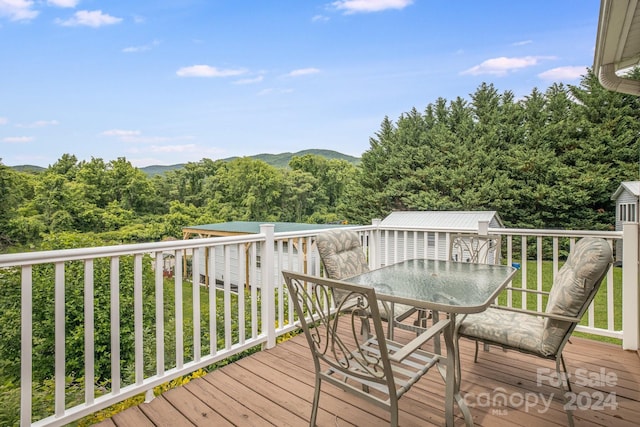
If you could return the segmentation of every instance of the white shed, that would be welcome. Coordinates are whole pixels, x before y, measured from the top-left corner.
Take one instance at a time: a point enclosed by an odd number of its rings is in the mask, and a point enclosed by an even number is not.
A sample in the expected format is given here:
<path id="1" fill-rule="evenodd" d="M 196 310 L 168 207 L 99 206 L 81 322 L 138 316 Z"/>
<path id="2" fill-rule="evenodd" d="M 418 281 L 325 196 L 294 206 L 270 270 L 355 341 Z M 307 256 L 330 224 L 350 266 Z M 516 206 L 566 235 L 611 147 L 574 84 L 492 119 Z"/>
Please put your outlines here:
<path id="1" fill-rule="evenodd" d="M 611 200 L 615 201 L 616 207 L 615 230 L 621 231 L 624 222 L 632 222 L 637 223 L 639 218 L 638 211 L 638 206 L 640 199 L 640 181 L 627 181 L 621 183 L 617 190 L 611 195 Z M 616 246 L 616 257 L 618 261 L 622 259 L 622 242 L 618 240 Z"/>
<path id="2" fill-rule="evenodd" d="M 616 216 L 615 229 L 618 231 L 622 230 L 622 224 L 625 222 L 638 222 L 638 206 L 640 195 L 640 181 L 627 181 L 621 183 L 617 190 L 611 195 L 611 200 L 614 200 L 616 204 Z"/>
<path id="3" fill-rule="evenodd" d="M 386 227 L 402 227 L 411 228 L 415 227 L 426 228 L 432 228 L 455 229 L 464 232 L 470 232 L 477 231 L 479 222 L 484 221 L 488 222 L 490 228 L 502 228 L 503 224 L 496 211 L 397 211 L 390 214 L 382 221 L 381 226 Z"/>
<path id="4" fill-rule="evenodd" d="M 381 260 L 382 264 L 390 264 L 405 258 L 405 252 L 409 258 L 448 259 L 448 232 L 478 233 L 480 223 L 485 223 L 490 228 L 504 228 L 503 223 L 496 211 L 398 211 L 390 214 L 379 224 L 382 230 L 380 248 L 387 248 L 387 253 L 383 254 Z M 424 230 L 424 232 L 406 234 L 404 230 Z"/>

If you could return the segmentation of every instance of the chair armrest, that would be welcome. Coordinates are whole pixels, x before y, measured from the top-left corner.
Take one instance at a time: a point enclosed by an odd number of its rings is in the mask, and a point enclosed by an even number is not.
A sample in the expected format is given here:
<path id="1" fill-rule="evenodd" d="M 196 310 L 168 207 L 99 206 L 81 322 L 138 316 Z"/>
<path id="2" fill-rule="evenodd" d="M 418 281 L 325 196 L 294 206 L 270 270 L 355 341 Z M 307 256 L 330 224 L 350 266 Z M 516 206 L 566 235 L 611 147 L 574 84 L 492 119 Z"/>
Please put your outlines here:
<path id="1" fill-rule="evenodd" d="M 566 316 L 555 314 L 543 312 L 539 312 L 531 310 L 493 305 L 490 305 L 491 308 L 497 309 L 519 313 L 548 318 L 556 320 L 577 323 L 581 322 L 581 318 L 569 316 Z"/>
<path id="2" fill-rule="evenodd" d="M 414 308 L 408 310 L 404 312 L 397 316 L 394 316 L 394 321 L 397 322 L 401 322 L 405 320 L 417 311 L 418 311 L 418 309 L 414 307 Z"/>
<path id="3" fill-rule="evenodd" d="M 531 293 L 545 295 L 549 295 L 549 292 L 544 291 L 540 291 L 531 289 L 519 288 L 511 287 L 507 287 L 503 290 L 518 291 L 527 293 Z"/>
<path id="4" fill-rule="evenodd" d="M 450 324 L 450 319 L 448 318 L 438 322 L 434 325 L 405 345 L 400 350 L 389 356 L 390 361 L 399 362 L 402 361 L 426 342 L 432 338 L 437 334 L 441 333 L 443 329 Z"/>

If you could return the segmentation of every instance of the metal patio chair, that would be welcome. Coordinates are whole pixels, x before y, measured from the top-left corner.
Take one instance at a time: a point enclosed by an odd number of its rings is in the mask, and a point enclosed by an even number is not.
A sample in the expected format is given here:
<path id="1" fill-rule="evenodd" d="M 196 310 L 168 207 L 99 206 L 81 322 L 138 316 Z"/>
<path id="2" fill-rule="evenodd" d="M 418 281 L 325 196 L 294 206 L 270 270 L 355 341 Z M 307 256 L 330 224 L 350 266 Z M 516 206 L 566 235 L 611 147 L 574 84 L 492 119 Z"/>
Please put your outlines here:
<path id="1" fill-rule="evenodd" d="M 608 270 L 613 262 L 612 249 L 606 239 L 586 237 L 579 240 L 556 275 L 549 293 L 517 288 L 507 288 L 513 291 L 540 293 L 548 295 L 546 310 L 542 312 L 494 305 L 482 313 L 468 315 L 457 323 L 458 335 L 475 341 L 476 346 L 474 360 L 478 361 L 478 342 L 494 345 L 539 357 L 555 361 L 560 386 L 566 399 L 570 398 L 566 392 L 572 392 L 562 352 L 572 333 L 593 300 Z M 566 409 L 569 425 L 573 426 L 572 410 Z"/>
<path id="2" fill-rule="evenodd" d="M 390 426 L 398 426 L 398 400 L 432 367 L 447 360 L 438 355 L 418 348 L 450 324 L 447 319 L 405 345 L 386 339 L 374 289 L 335 280 L 291 272 L 282 271 L 297 316 L 308 342 L 315 366 L 315 389 L 309 426 L 315 427 L 322 382 L 326 381 L 349 393 L 388 410 L 390 414 Z M 362 334 L 362 322 L 374 325 L 370 334 Z"/>
<path id="3" fill-rule="evenodd" d="M 360 237 L 355 231 L 346 229 L 336 229 L 318 234 L 316 242 L 317 248 L 324 270 L 325 274 L 328 278 L 340 280 L 355 276 L 369 271 L 367 259 L 361 244 Z M 379 307 L 382 319 L 388 321 L 391 319 L 391 313 L 392 309 L 390 305 L 379 302 Z M 393 310 L 396 313 L 401 313 L 408 312 L 412 307 L 399 304 L 395 304 Z M 388 329 L 388 336 L 393 339 L 393 330 L 392 323 L 389 322 Z M 364 329 L 368 328 L 368 324 L 363 324 Z"/>
<path id="4" fill-rule="evenodd" d="M 500 264 L 500 259 L 501 237 L 496 235 L 489 235 L 467 234 L 458 233 L 451 236 L 449 250 L 449 259 L 458 262 L 468 262 L 484 264 Z"/>

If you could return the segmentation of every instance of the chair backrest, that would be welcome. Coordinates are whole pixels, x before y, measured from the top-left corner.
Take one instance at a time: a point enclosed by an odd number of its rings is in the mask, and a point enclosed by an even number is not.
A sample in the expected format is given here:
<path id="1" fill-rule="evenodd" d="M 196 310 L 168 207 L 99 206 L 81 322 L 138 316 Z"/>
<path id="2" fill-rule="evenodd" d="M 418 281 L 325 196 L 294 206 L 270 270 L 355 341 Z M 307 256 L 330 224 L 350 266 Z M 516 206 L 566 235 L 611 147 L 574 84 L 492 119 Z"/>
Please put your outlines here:
<path id="1" fill-rule="evenodd" d="M 395 383 L 386 345 L 385 335 L 380 316 L 375 291 L 372 287 L 365 287 L 335 280 L 287 271 L 282 271 L 296 313 L 306 337 L 313 356 L 316 372 L 321 369 L 321 362 L 349 377 L 379 385 L 386 394 L 395 389 Z M 362 322 L 368 322 L 370 318 L 373 324 L 373 336 L 362 335 Z M 375 342 L 378 348 L 371 351 L 370 342 Z M 335 298 L 338 293 L 345 296 L 340 299 Z M 354 391 L 362 393 L 361 388 Z"/>
<path id="2" fill-rule="evenodd" d="M 361 243 L 359 235 L 355 231 L 349 230 L 339 229 L 321 233 L 317 236 L 317 249 L 324 267 L 326 276 L 333 279 L 344 279 L 350 277 L 369 271 L 369 267 Z"/>
<path id="3" fill-rule="evenodd" d="M 547 302 L 546 313 L 581 318 L 593 300 L 609 268 L 613 262 L 611 245 L 603 238 L 584 237 L 577 242 L 567 258 L 565 263 L 556 274 Z M 572 332 L 577 323 L 563 321 L 547 318 L 544 325 L 541 352 L 546 355 L 556 354 Z"/>
<path id="4" fill-rule="evenodd" d="M 489 235 L 485 236 L 474 234 L 453 234 L 450 239 L 449 260 L 460 262 L 467 262 L 485 264 L 500 264 L 501 236 Z"/>

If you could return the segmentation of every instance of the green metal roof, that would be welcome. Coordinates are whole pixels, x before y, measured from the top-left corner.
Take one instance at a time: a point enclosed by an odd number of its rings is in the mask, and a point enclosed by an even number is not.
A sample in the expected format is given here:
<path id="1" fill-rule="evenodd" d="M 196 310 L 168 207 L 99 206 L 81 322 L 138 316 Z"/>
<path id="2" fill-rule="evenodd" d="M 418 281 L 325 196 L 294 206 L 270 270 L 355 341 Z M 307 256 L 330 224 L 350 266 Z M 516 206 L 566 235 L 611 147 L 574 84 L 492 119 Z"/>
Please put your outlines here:
<path id="1" fill-rule="evenodd" d="M 260 232 L 260 224 L 274 224 L 275 226 L 274 232 L 289 232 L 322 229 L 350 226 L 355 226 L 352 224 L 348 225 L 338 224 L 313 224 L 299 223 L 277 222 L 262 222 L 240 221 L 229 222 L 199 225 L 186 227 L 186 229 L 195 230 L 212 231 L 232 233 L 237 233 L 256 234 Z"/>

